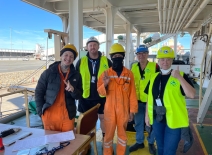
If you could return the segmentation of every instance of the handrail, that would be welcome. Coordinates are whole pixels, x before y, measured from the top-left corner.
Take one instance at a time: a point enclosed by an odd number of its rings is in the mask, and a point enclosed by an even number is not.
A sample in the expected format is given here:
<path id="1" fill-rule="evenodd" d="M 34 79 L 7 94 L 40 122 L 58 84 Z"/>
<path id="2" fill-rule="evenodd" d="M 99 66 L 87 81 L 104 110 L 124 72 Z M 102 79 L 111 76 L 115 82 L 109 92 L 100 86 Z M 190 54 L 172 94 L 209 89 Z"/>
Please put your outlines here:
<path id="1" fill-rule="evenodd" d="M 35 90 L 30 89 L 18 86 L 11 86 L 6 90 L 9 92 L 16 92 L 21 91 L 19 92 L 24 94 L 23 90 L 25 90 L 26 89 L 29 95 L 30 95 L 34 96 L 35 92 Z"/>
<path id="2" fill-rule="evenodd" d="M 12 92 L 9 93 L 1 94 L 0 97 L 3 97 L 8 96 L 14 94 L 23 92 L 25 90 L 20 90 Z"/>
<path id="3" fill-rule="evenodd" d="M 0 98 L 11 95 L 18 93 L 23 93 L 24 95 L 25 106 L 26 116 L 26 121 L 27 127 L 30 127 L 30 120 L 29 115 L 28 100 L 28 91 L 29 93 L 33 92 L 26 89 L 28 88 L 20 88 L 20 90 L 14 90 L 13 92 L 2 94 L 1 93 Z M 0 103 L 0 110 L 1 110 L 2 100 Z M 1 111 L 0 112 L 1 114 Z"/>

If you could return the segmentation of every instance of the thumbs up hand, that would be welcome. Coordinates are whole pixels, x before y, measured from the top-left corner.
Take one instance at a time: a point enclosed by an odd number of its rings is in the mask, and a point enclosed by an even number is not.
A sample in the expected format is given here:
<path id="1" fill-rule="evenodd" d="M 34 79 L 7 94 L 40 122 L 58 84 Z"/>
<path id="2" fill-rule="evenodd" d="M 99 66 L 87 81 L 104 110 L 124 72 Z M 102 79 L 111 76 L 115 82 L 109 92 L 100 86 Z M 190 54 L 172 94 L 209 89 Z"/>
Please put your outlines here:
<path id="1" fill-rule="evenodd" d="M 70 84 L 69 80 L 67 81 L 64 80 L 65 86 L 66 84 L 65 90 L 70 92 L 74 92 L 74 87 Z"/>
<path id="2" fill-rule="evenodd" d="M 176 70 L 172 70 L 171 75 L 172 76 L 178 79 L 181 75 L 180 74 L 179 67 L 178 65 Z"/>

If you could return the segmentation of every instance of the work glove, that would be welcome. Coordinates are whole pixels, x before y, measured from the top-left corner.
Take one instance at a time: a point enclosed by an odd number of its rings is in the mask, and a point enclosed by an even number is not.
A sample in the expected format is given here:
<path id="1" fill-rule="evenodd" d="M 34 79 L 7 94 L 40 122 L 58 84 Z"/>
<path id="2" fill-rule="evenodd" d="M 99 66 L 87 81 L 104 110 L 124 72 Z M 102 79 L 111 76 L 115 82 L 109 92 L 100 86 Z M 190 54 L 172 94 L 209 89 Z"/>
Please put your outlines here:
<path id="1" fill-rule="evenodd" d="M 166 113 L 166 110 L 164 106 L 155 106 L 156 114 L 156 119 L 158 122 L 162 121 L 163 118 Z"/>
<path id="2" fill-rule="evenodd" d="M 184 142 L 183 153 L 186 153 L 191 147 L 193 143 L 193 139 L 194 141 L 193 136 L 191 129 L 189 128 L 191 127 L 184 127 L 186 128 L 181 128 L 181 139 L 185 141 Z"/>
<path id="3" fill-rule="evenodd" d="M 151 134 L 152 130 L 152 126 L 149 126 L 145 125 L 145 129 L 149 135 Z"/>

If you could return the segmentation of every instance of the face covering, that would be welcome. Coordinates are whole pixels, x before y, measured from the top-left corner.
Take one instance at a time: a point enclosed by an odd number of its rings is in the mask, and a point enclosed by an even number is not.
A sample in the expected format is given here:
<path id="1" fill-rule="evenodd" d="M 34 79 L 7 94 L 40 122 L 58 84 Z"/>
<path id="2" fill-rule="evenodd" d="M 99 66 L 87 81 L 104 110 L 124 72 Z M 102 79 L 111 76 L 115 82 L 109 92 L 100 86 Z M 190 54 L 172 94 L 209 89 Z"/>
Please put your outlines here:
<path id="1" fill-rule="evenodd" d="M 115 57 L 117 58 L 112 58 L 113 64 L 112 63 L 112 68 L 113 70 L 118 72 L 121 71 L 122 71 L 123 67 L 123 59 L 125 58 L 121 57 Z"/>
<path id="2" fill-rule="evenodd" d="M 170 68 L 166 70 L 160 69 L 162 74 L 163 75 L 168 74 L 171 70 L 171 68 Z"/>

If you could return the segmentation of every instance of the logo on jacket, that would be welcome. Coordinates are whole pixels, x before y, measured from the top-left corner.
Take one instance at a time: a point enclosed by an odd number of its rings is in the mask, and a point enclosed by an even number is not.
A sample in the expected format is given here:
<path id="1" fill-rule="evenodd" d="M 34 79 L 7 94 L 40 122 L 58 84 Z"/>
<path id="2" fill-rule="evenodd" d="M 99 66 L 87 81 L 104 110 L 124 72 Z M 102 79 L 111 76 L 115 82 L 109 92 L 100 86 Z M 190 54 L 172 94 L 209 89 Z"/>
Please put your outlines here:
<path id="1" fill-rule="evenodd" d="M 146 74 L 147 73 L 150 73 L 150 69 L 145 69 Z"/>
<path id="2" fill-rule="evenodd" d="M 178 84 L 174 81 L 172 81 L 169 83 L 173 86 L 176 86 Z"/>
<path id="3" fill-rule="evenodd" d="M 73 81 L 76 81 L 76 79 L 73 79 Z"/>

